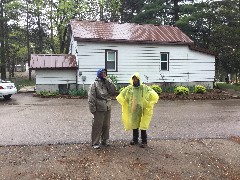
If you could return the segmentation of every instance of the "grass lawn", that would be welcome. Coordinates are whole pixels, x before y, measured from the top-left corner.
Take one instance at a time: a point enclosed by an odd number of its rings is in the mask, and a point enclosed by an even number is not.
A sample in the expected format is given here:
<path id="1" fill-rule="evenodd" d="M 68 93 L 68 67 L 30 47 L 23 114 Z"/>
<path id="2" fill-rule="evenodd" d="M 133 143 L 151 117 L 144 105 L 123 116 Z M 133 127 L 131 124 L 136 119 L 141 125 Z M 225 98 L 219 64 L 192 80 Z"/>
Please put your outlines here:
<path id="1" fill-rule="evenodd" d="M 13 76 L 10 80 L 9 77 L 8 71 L 6 75 L 7 76 L 7 80 L 9 80 L 14 83 L 17 88 L 17 90 L 18 90 L 25 86 L 34 86 L 36 85 L 35 76 L 35 72 L 33 71 L 32 73 L 31 80 L 29 80 L 29 73 L 27 72 L 14 72 L 14 78 Z"/>
<path id="2" fill-rule="evenodd" d="M 237 85 L 233 84 L 228 84 L 224 82 L 217 82 L 216 85 L 217 88 L 222 89 L 234 89 L 232 90 L 240 91 L 240 84 Z"/>

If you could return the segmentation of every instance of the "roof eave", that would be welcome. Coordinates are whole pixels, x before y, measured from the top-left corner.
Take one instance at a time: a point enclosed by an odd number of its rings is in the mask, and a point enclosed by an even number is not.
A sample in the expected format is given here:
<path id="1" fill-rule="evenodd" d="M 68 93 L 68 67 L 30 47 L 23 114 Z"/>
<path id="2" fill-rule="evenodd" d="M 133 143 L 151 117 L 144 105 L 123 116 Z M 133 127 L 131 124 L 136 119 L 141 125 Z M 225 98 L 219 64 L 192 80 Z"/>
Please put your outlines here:
<path id="1" fill-rule="evenodd" d="M 43 67 L 45 68 L 37 67 L 31 67 L 28 69 L 33 70 L 54 70 L 52 69 L 57 70 L 76 70 L 79 68 L 77 67 Z"/>
<path id="2" fill-rule="evenodd" d="M 119 43 L 136 44 L 179 44 L 190 45 L 194 44 L 193 40 L 192 42 L 174 41 L 154 41 L 138 40 L 134 40 L 118 39 L 108 39 L 92 38 L 79 38 L 75 37 L 74 40 L 80 42 L 89 42 L 106 43 Z"/>
<path id="3" fill-rule="evenodd" d="M 207 49 L 197 47 L 193 45 L 189 45 L 189 49 L 200 52 L 205 53 L 216 57 L 219 55 L 215 52 L 211 51 Z"/>

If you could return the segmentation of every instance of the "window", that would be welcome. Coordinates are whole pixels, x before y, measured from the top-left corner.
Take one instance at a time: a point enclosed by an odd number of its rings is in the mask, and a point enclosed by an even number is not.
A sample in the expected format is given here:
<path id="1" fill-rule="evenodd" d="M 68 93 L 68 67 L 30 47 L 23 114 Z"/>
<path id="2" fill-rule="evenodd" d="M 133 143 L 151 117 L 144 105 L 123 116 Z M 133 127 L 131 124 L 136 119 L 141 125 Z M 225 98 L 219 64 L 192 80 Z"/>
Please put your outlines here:
<path id="1" fill-rule="evenodd" d="M 117 60 L 118 52 L 115 50 L 105 50 L 105 66 L 108 72 L 109 71 L 117 71 Z"/>
<path id="2" fill-rule="evenodd" d="M 161 52 L 160 55 L 160 69 L 163 70 L 167 70 L 168 72 L 169 68 L 169 53 L 165 52 Z"/>

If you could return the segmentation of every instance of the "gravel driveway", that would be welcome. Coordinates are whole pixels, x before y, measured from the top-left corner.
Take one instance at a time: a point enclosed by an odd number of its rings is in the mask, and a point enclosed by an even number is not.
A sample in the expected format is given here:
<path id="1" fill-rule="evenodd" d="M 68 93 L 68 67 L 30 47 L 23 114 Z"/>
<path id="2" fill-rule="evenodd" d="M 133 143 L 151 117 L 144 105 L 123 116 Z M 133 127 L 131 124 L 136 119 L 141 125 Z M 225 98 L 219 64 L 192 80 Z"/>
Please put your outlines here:
<path id="1" fill-rule="evenodd" d="M 91 127 L 92 116 L 88 109 L 87 99 L 65 99 L 43 98 L 33 97 L 31 93 L 20 93 L 13 96 L 11 101 L 6 101 L 0 98 L 0 145 L 30 145 L 47 144 L 70 143 L 85 143 L 90 141 Z M 200 101 L 160 101 L 156 104 L 153 117 L 148 134 L 149 139 L 185 139 L 208 138 L 225 138 L 233 135 L 240 136 L 240 99 L 228 99 L 230 100 Z M 121 121 L 121 107 L 116 100 L 113 99 L 110 137 L 112 141 L 131 139 L 131 132 L 124 131 Z"/>
<path id="2" fill-rule="evenodd" d="M 88 180 L 103 179 L 117 179 L 121 180 L 134 179 L 144 180 L 149 179 L 181 179 L 197 179 L 236 180 L 240 179 L 240 137 L 240 127 L 239 114 L 240 100 L 200 101 L 159 101 L 155 108 L 153 119 L 148 134 L 150 139 L 147 149 L 129 145 L 129 141 L 132 132 L 124 132 L 121 120 L 121 107 L 114 99 L 112 108 L 111 141 L 110 146 L 95 150 L 89 144 L 91 128 L 91 114 L 89 113 L 86 99 L 46 99 L 34 97 L 27 93 L 18 93 L 9 101 L 0 100 L 0 179 L 17 179 L 21 180 L 44 179 L 84 179 Z"/>

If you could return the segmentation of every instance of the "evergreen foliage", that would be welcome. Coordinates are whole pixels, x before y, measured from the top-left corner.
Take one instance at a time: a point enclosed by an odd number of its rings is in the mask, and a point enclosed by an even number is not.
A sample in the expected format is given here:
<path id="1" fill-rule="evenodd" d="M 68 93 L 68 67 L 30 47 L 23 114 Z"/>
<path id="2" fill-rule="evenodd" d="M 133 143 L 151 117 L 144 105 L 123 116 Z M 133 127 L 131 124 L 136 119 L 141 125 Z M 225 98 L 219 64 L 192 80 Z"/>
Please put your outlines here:
<path id="1" fill-rule="evenodd" d="M 193 1 L 173 0 L 134 0 L 130 1 L 118 0 L 109 0 L 93 1 L 79 0 L 59 1 L 29 0 L 24 1 L 13 0 L 9 1 L 0 1 L 0 41 L 1 45 L 0 50 L 0 54 L 1 76 L 6 78 L 6 70 L 10 72 L 10 76 L 14 76 L 14 68 L 16 64 L 21 64 L 26 62 L 28 58 L 28 53 L 39 53 L 43 54 L 48 53 L 58 54 L 63 53 L 68 53 L 69 38 L 68 33 L 69 29 L 68 24 L 71 19 L 94 20 L 99 20 L 121 22 L 133 22 L 141 24 L 148 23 L 160 25 L 173 25 L 178 27 L 192 39 L 198 47 L 206 48 L 218 54 L 218 59 L 216 62 L 216 78 L 223 81 L 227 73 L 234 74 L 235 78 L 239 77 L 240 67 L 240 24 L 239 19 L 240 15 L 239 0 L 223 1 L 199 1 L 200 3 Z"/>

